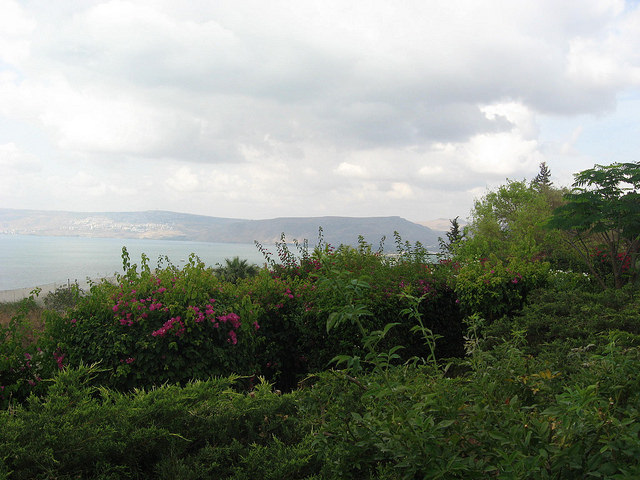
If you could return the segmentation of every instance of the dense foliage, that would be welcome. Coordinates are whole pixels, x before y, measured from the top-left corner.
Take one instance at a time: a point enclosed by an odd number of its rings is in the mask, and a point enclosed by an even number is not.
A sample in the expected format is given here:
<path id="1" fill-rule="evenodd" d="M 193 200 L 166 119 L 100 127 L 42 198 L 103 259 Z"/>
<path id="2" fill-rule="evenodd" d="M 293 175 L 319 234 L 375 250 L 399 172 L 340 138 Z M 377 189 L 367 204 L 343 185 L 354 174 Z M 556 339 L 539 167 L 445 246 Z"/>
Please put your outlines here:
<path id="1" fill-rule="evenodd" d="M 0 478 L 172 478 L 403 479 L 428 478 L 637 478 L 640 474 L 640 428 L 636 420 L 640 403 L 640 302 L 635 284 L 629 280 L 623 288 L 604 288 L 587 263 L 564 246 L 564 233 L 544 226 L 562 199 L 550 182 L 547 168 L 532 183 L 510 182 L 478 202 L 470 225 L 462 235 L 456 222 L 440 259 L 395 237 L 396 252 L 388 256 L 362 241 L 356 248 L 321 244 L 313 251 L 298 243 L 296 254 L 283 239 L 276 246 L 278 261 L 267 253 L 268 267 L 256 272 L 238 258 L 216 269 L 207 267 L 194 256 L 181 270 L 167 263 L 152 271 L 144 255 L 139 268 L 123 250 L 123 273 L 114 284 L 104 281 L 86 291 L 56 292 L 42 316 L 44 326 L 32 323 L 33 298 L 18 304 L 9 322 L 0 328 Z M 600 261 L 598 274 L 606 285 L 616 286 L 610 263 Z"/>
<path id="2" fill-rule="evenodd" d="M 572 191 L 564 196 L 568 202 L 556 210 L 549 222 L 550 227 L 569 231 L 568 242 L 578 252 L 589 267 L 590 272 L 603 288 L 607 287 L 607 273 L 611 273 L 614 287 L 619 288 L 628 283 L 634 284 L 638 279 L 637 263 L 640 250 L 640 174 L 640 162 L 616 164 L 605 166 L 597 165 L 593 168 L 577 173 Z M 608 264 L 604 274 L 598 266 L 602 263 Z"/>

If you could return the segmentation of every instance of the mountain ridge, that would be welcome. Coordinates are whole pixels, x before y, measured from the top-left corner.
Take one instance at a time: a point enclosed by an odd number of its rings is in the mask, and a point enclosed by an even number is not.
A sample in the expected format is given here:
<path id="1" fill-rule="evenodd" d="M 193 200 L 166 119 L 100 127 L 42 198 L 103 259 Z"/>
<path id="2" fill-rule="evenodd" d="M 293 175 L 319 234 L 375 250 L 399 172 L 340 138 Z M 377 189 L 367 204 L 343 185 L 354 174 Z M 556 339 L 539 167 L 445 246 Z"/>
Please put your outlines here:
<path id="1" fill-rule="evenodd" d="M 124 212 L 82 212 L 10 209 L 0 208 L 0 233 L 52 236 L 68 236 L 181 240 L 227 243 L 252 243 L 256 241 L 267 244 L 279 241 L 283 232 L 288 241 L 307 239 L 311 245 L 315 245 L 321 227 L 324 240 L 333 245 L 343 244 L 356 245 L 361 234 L 367 242 L 377 245 L 383 237 L 392 242 L 394 232 L 398 232 L 403 240 L 413 243 L 419 241 L 427 247 L 435 247 L 441 232 L 407 220 L 399 216 L 361 217 L 328 216 L 316 217 L 278 217 L 270 219 L 254 220 L 200 215 L 159 210 Z"/>

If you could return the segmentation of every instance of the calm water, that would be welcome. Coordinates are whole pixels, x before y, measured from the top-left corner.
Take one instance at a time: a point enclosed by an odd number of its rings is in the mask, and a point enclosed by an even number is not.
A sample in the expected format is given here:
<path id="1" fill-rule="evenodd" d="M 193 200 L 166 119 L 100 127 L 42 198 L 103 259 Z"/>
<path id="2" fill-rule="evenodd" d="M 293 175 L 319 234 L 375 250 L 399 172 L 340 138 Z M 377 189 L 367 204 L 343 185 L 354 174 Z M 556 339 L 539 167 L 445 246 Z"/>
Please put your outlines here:
<path id="1" fill-rule="evenodd" d="M 155 240 L 25 236 L 26 235 L 0 235 L 0 290 L 9 290 L 53 283 L 64 283 L 75 280 L 84 281 L 87 277 L 94 278 L 110 277 L 117 273 L 122 273 L 121 247 L 126 246 L 132 263 L 140 264 L 141 254 L 145 253 L 149 257 L 152 268 L 156 265 L 158 257 L 166 255 L 175 266 L 183 266 L 191 253 L 195 253 L 207 265 L 214 266 L 218 263 L 224 263 L 224 259 L 236 256 L 262 266 L 265 260 L 253 244 L 234 244 Z"/>

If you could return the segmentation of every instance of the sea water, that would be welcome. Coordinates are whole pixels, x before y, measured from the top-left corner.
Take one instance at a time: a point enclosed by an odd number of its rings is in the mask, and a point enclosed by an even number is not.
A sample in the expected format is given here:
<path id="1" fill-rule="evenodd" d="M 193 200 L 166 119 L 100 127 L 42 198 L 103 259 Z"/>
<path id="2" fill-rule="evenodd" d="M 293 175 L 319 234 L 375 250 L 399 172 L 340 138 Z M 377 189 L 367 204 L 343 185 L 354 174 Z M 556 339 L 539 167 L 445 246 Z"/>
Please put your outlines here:
<path id="1" fill-rule="evenodd" d="M 69 237 L 61 237 L 0 234 L 0 290 L 11 290 L 56 283 L 64 284 L 75 281 L 84 282 L 87 278 L 98 279 L 123 273 L 122 260 L 122 248 L 126 247 L 130 257 L 130 263 L 140 265 L 143 252 L 149 259 L 149 265 L 154 268 L 159 257 L 167 256 L 172 264 L 181 267 L 188 261 L 190 254 L 196 254 L 208 267 L 223 264 L 225 259 L 237 256 L 259 266 L 264 265 L 265 259 L 253 244 L 210 243 L 202 242 L 158 240 Z"/>

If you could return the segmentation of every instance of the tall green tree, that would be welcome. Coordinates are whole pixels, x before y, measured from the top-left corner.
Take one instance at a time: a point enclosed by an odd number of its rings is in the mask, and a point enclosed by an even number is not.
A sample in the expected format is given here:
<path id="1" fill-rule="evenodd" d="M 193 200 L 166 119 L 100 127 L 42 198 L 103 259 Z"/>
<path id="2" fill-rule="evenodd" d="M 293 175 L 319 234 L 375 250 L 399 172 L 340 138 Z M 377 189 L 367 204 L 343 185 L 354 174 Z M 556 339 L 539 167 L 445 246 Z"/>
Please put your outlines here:
<path id="1" fill-rule="evenodd" d="M 551 181 L 551 172 L 549 168 L 546 164 L 546 162 L 541 162 L 539 166 L 540 169 L 538 174 L 536 176 L 531 182 L 531 186 L 535 189 L 539 191 L 551 188 L 553 184 Z"/>
<path id="2" fill-rule="evenodd" d="M 527 259 L 546 258 L 558 254 L 558 246 L 560 242 L 556 233 L 543 227 L 551 215 L 554 205 L 562 196 L 557 190 L 550 187 L 544 191 L 540 191 L 531 184 L 524 181 L 507 180 L 507 183 L 490 192 L 475 202 L 470 224 L 465 229 L 465 239 L 458 244 L 457 255 L 463 259 L 483 258 L 493 254 L 501 259 L 514 258 Z"/>
<path id="3" fill-rule="evenodd" d="M 614 163 L 610 165 L 597 165 L 593 168 L 576 173 L 572 191 L 564 196 L 566 204 L 555 209 L 547 226 L 568 232 L 567 241 L 582 257 L 602 287 L 606 288 L 606 277 L 598 268 L 597 262 L 602 263 L 603 258 L 608 261 L 614 286 L 618 288 L 629 282 L 635 283 L 638 279 L 638 255 L 640 248 L 640 162 L 634 163 Z"/>
<path id="4" fill-rule="evenodd" d="M 455 253 L 456 246 L 463 240 L 464 236 L 458 220 L 459 216 L 457 216 L 453 219 L 450 219 L 450 228 L 446 235 L 447 239 L 445 240 L 441 237 L 438 238 L 440 248 L 442 255 L 449 256 Z"/>

